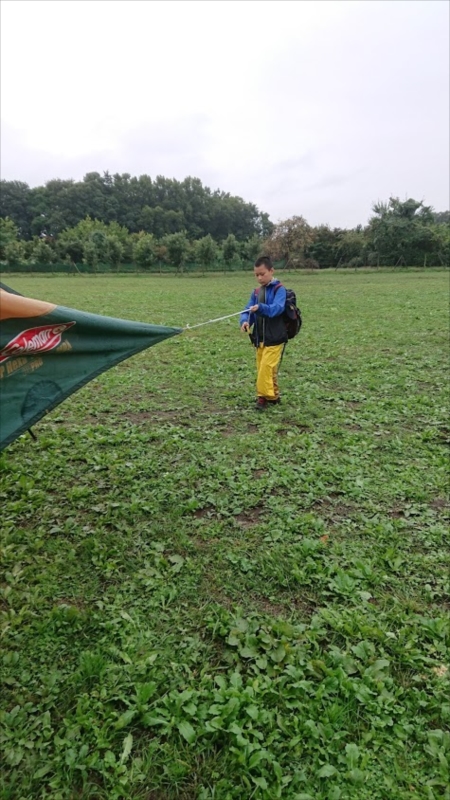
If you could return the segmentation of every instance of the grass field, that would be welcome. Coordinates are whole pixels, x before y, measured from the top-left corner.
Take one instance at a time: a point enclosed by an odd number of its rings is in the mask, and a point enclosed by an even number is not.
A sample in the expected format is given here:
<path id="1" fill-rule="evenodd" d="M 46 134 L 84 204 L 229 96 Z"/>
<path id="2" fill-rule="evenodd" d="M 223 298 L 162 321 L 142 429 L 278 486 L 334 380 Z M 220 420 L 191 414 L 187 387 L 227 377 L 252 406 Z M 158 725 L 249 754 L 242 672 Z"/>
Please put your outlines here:
<path id="1" fill-rule="evenodd" d="M 283 281 L 297 291 L 305 322 L 299 338 L 288 345 L 280 375 L 282 405 L 258 416 L 254 411 L 254 354 L 235 319 L 184 333 L 121 364 L 84 388 L 35 426 L 36 443 L 25 435 L 3 452 L 1 482 L 3 576 L 0 583 L 2 639 L 2 800 L 105 798 L 109 800 L 436 800 L 448 797 L 448 760 L 450 751 L 448 469 L 448 272 L 419 272 L 286 275 Z M 238 311 L 255 284 L 249 275 L 194 277 L 4 277 L 18 292 L 88 311 L 161 324 L 186 325 Z"/>

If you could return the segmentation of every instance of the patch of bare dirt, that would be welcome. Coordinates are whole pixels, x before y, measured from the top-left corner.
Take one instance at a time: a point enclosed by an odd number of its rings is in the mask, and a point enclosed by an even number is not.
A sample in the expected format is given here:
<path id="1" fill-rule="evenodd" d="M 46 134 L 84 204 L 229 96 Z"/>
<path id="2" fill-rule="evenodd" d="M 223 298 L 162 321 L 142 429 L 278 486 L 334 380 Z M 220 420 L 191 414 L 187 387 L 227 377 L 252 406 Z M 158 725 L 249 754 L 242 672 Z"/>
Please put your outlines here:
<path id="1" fill-rule="evenodd" d="M 445 443 L 450 443 L 450 428 L 444 426 L 440 426 L 436 437 Z"/>
<path id="2" fill-rule="evenodd" d="M 245 530 L 258 524 L 261 516 L 264 511 L 264 508 L 257 506 L 250 509 L 235 516 L 235 519 Z"/>
<path id="3" fill-rule="evenodd" d="M 320 514 L 332 521 L 336 521 L 339 519 L 348 518 L 352 512 L 352 508 L 340 500 L 341 495 L 331 494 L 326 497 L 317 500 L 309 509 Z"/>
<path id="4" fill-rule="evenodd" d="M 170 420 L 179 418 L 181 412 L 177 411 L 162 411 L 158 410 L 138 411 L 121 411 L 103 412 L 93 416 L 84 417 L 83 424 L 89 424 L 96 425 L 104 424 L 111 421 L 111 414 L 118 413 L 121 419 L 125 419 L 133 423 L 139 424 L 147 420 L 157 421 L 158 420 Z M 179 420 L 179 424 L 188 424 L 180 420 Z"/>
<path id="5" fill-rule="evenodd" d="M 218 603 L 228 609 L 233 608 L 233 603 L 230 597 L 223 592 L 223 588 L 218 586 L 212 573 L 206 571 L 203 575 L 202 587 L 200 591 L 201 596 Z"/>
<path id="6" fill-rule="evenodd" d="M 215 537 L 212 537 L 208 539 L 202 539 L 197 537 L 192 540 L 194 545 L 201 550 L 206 550 L 218 544 L 219 544 L 219 539 Z"/>
<path id="7" fill-rule="evenodd" d="M 317 610 L 317 605 L 311 600 L 307 598 L 301 597 L 296 597 L 290 596 L 289 601 L 291 605 L 293 610 L 299 612 L 306 618 L 311 617 Z"/>
<path id="8" fill-rule="evenodd" d="M 218 427 L 218 432 L 222 435 L 226 437 L 230 436 L 236 433 L 236 429 L 233 427 L 229 425 L 224 425 L 226 426 L 222 426 Z"/>
<path id="9" fill-rule="evenodd" d="M 179 410 L 164 411 L 160 410 L 150 410 L 147 411 L 123 413 L 120 415 L 133 422 L 140 422 L 144 420 L 176 420 L 180 424 L 189 424 L 182 417 Z"/>
<path id="10" fill-rule="evenodd" d="M 211 518 L 216 516 L 216 513 L 213 507 L 207 507 L 199 509 L 198 509 L 194 511 L 194 517 L 198 519 L 201 519 L 207 517 L 207 518 Z"/>
<path id="11" fill-rule="evenodd" d="M 252 596 L 251 599 L 253 603 L 257 606 L 260 611 L 269 615 L 273 617 L 286 617 L 288 613 L 288 609 L 284 606 L 280 604 L 275 603 L 271 601 L 267 598 L 263 597 Z"/>
<path id="12" fill-rule="evenodd" d="M 443 498 L 436 498 L 429 504 L 431 508 L 438 511 L 443 510 L 449 510 L 450 508 L 450 503 L 447 499 Z"/>
<path id="13" fill-rule="evenodd" d="M 284 427 L 278 428 L 277 433 L 280 436 L 286 436 L 290 432 L 294 431 L 300 434 L 306 433 L 310 432 L 310 427 L 296 423 L 287 422 Z"/>
<path id="14" fill-rule="evenodd" d="M 79 610 L 85 610 L 85 603 L 81 599 L 75 598 L 58 598 L 54 601 L 56 606 L 63 606 L 75 608 Z"/>
<path id="15" fill-rule="evenodd" d="M 404 511 L 401 507 L 397 506 L 394 506 L 388 513 L 389 516 L 394 519 L 399 519 L 404 518 L 405 514 L 404 515 Z"/>

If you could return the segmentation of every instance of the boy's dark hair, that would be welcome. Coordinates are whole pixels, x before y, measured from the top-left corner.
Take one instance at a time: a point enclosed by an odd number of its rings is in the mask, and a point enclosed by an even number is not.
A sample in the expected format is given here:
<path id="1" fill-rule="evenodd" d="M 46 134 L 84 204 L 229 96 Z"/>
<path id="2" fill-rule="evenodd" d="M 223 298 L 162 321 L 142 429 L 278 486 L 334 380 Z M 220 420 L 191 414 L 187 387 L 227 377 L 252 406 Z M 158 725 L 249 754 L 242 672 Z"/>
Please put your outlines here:
<path id="1" fill-rule="evenodd" d="M 272 270 L 274 269 L 272 261 L 270 257 L 268 256 L 263 256 L 258 258 L 255 262 L 254 267 L 256 268 L 261 266 L 265 266 L 268 270 Z"/>

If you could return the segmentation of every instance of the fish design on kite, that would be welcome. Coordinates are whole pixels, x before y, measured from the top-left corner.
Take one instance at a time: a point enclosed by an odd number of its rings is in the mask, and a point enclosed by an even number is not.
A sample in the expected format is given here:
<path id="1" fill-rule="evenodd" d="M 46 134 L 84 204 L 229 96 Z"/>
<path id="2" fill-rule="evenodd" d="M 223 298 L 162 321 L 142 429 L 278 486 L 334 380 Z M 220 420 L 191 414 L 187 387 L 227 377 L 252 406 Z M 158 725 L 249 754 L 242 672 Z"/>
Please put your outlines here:
<path id="1" fill-rule="evenodd" d="M 61 342 L 62 334 L 76 323 L 73 321 L 56 325 L 47 325 L 28 329 L 21 332 L 3 347 L 0 351 L 0 363 L 1 363 L 12 357 L 24 354 L 34 354 L 47 352 L 58 346 Z"/>
<path id="2" fill-rule="evenodd" d="M 0 286 L 0 451 L 12 442 L 58 405 L 99 375 L 128 358 L 166 339 L 182 332 L 181 328 L 167 327 L 93 314 L 22 296 L 3 284 Z"/>

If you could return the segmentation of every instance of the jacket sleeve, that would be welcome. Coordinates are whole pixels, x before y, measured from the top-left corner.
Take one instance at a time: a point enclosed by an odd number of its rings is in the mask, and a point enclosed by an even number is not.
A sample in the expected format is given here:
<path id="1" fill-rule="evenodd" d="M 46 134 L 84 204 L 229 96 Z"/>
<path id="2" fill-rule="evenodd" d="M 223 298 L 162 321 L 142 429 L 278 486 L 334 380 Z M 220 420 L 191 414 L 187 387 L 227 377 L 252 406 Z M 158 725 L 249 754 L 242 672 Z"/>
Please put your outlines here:
<path id="1" fill-rule="evenodd" d="M 242 326 L 243 322 L 248 322 L 251 327 L 255 321 L 255 314 L 248 311 L 244 311 L 240 317 L 239 325 Z M 255 289 L 251 295 L 249 300 L 245 307 L 247 309 L 258 302 L 255 298 L 256 294 Z"/>
<path id="2" fill-rule="evenodd" d="M 271 303 L 263 303 L 259 304 L 259 308 L 257 314 L 271 318 L 281 315 L 285 311 L 286 297 L 286 290 L 284 286 L 280 285 L 278 289 L 274 293 L 273 299 Z"/>

